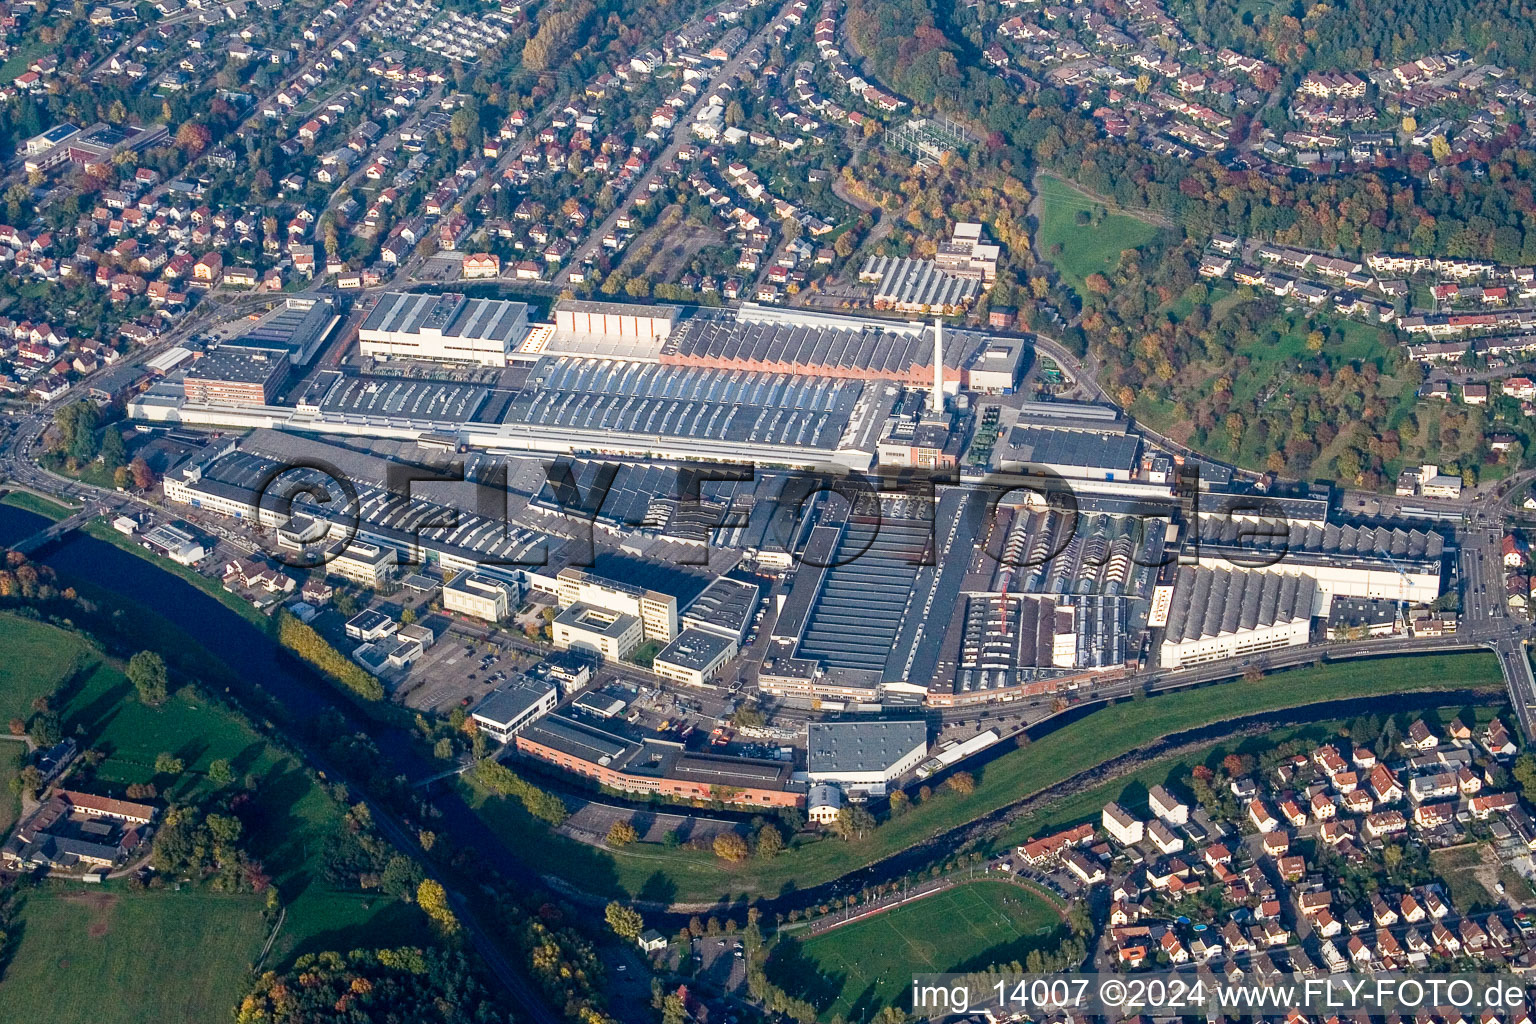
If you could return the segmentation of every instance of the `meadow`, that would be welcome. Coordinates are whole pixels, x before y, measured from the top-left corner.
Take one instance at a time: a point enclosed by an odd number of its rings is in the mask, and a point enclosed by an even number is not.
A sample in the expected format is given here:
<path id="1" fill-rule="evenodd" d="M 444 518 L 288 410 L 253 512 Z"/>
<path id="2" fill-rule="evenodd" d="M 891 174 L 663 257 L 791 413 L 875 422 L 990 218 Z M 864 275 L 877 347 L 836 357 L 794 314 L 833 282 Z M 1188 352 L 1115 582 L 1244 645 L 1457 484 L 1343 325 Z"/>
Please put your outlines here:
<path id="1" fill-rule="evenodd" d="M 1123 250 L 1137 248 L 1151 241 L 1158 233 L 1158 226 L 1132 216 L 1107 211 L 1106 207 L 1061 179 L 1043 174 L 1039 180 L 1042 209 L 1038 231 L 1038 247 L 1069 286 L 1081 296 L 1086 296 L 1086 279 L 1094 273 L 1107 274 L 1117 266 Z M 1094 217 L 1090 224 L 1078 224 L 1078 213 L 1089 212 Z"/>

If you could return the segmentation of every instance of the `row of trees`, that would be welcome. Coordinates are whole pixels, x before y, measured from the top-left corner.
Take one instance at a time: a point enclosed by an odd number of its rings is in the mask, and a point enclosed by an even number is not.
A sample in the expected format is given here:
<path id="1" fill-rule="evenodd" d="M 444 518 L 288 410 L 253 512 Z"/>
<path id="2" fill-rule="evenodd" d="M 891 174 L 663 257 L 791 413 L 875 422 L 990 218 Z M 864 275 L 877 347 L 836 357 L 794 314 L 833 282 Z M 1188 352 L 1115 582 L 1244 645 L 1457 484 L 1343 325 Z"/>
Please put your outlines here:
<path id="1" fill-rule="evenodd" d="M 319 633 L 286 611 L 280 611 L 279 616 L 278 641 L 283 646 L 355 695 L 367 701 L 381 701 L 385 695 L 380 681 L 347 658 L 323 639 Z"/>
<path id="2" fill-rule="evenodd" d="M 569 813 L 564 803 L 557 795 L 536 787 L 499 762 L 492 760 L 482 760 L 471 770 L 475 781 L 499 796 L 516 798 L 530 815 L 553 827 L 563 824 Z"/>

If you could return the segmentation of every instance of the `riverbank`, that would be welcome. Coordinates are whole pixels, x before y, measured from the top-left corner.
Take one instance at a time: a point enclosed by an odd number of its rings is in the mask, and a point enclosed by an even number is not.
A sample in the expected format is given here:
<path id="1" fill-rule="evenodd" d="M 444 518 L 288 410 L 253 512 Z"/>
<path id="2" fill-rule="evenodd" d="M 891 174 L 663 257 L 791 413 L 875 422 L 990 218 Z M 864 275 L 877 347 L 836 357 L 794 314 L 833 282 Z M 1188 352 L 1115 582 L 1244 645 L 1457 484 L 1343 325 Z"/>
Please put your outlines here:
<path id="1" fill-rule="evenodd" d="M 83 532 L 95 539 L 119 548 L 187 582 L 266 633 L 273 630 L 272 620 L 246 601 L 224 589 L 222 585 L 194 569 L 156 554 L 101 520 L 93 520 L 82 527 Z"/>
<path id="2" fill-rule="evenodd" d="M 514 804 L 462 782 L 464 797 L 506 845 L 540 874 L 565 879 L 594 898 L 628 899 L 645 909 L 683 912 L 740 906 L 753 899 L 798 899 L 811 890 L 943 840 L 948 847 L 954 831 L 994 817 L 1045 792 L 1172 736 L 1266 714 L 1348 699 L 1373 698 L 1411 692 L 1470 691 L 1502 693 L 1502 680 L 1493 654 L 1481 653 L 1401 657 L 1288 670 L 1255 682 L 1228 682 L 1168 695 L 1120 702 L 1065 725 L 1032 729 L 1024 746 L 1004 753 L 973 773 L 977 787 L 969 794 L 942 791 L 903 816 L 885 822 L 862 840 L 813 839 L 772 858 L 728 864 L 708 852 L 638 844 L 618 850 L 589 846 L 551 832 Z"/>
<path id="3" fill-rule="evenodd" d="M 0 497 L 0 503 L 24 510 L 56 522 L 70 517 L 77 509 L 69 507 L 53 499 L 42 496 L 14 485 L 7 485 L 11 488 Z"/>

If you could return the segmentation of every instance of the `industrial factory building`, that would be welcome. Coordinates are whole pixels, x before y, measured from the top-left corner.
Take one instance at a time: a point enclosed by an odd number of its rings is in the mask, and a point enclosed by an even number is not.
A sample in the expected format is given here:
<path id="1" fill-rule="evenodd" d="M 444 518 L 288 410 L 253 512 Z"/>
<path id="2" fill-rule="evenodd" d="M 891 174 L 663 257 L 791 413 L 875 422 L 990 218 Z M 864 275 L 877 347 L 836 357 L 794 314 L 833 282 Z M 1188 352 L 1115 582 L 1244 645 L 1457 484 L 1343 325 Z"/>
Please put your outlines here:
<path id="1" fill-rule="evenodd" d="M 221 347 L 279 351 L 286 354 L 289 361 L 296 366 L 308 364 L 340 319 L 335 303 L 328 298 L 289 297 L 279 306 L 264 316 L 240 335 L 224 342 Z"/>
<path id="2" fill-rule="evenodd" d="M 360 329 L 360 353 L 368 357 L 416 359 L 506 367 L 513 351 L 529 331 L 527 304 L 515 301 L 468 298 L 457 293 L 435 294 L 383 293 Z"/>
<path id="3" fill-rule="evenodd" d="M 922 323 L 899 323 L 748 305 L 734 312 L 681 319 L 681 308 L 570 301 L 557 304 L 554 324 L 529 325 L 525 303 L 444 295 L 383 293 L 360 327 L 359 346 L 363 356 L 452 362 L 513 368 L 503 387 L 330 371 L 314 375 L 291 406 L 277 406 L 274 389 L 244 373 L 227 381 L 240 387 L 182 387 L 180 379 L 155 385 L 128 404 L 137 421 L 228 429 L 263 427 L 326 434 L 409 440 L 440 435 L 449 446 L 661 461 L 700 460 L 807 468 L 832 466 L 865 471 L 876 464 L 881 439 L 901 393 L 886 380 L 930 392 L 933 411 L 957 391 L 1012 393 L 1028 357 L 1027 341 Z M 325 307 L 294 301 L 253 330 L 241 346 L 270 345 L 292 359 L 303 359 L 331 327 Z"/>
<path id="4" fill-rule="evenodd" d="M 663 344 L 659 359 L 664 364 L 792 374 L 855 380 L 892 380 L 923 388 L 933 385 L 935 333 L 941 333 L 942 387 L 951 394 L 961 388 L 1001 394 L 1013 390 L 1026 354 L 1022 339 L 998 337 L 967 330 L 940 329 L 931 325 L 852 319 L 798 311 L 745 309 L 734 319 L 691 319 L 680 323 Z"/>
<path id="5" fill-rule="evenodd" d="M 519 596 L 517 587 L 504 580 L 474 572 L 458 573 L 442 587 L 443 609 L 494 623 L 502 621 L 514 609 Z"/>
<path id="6" fill-rule="evenodd" d="M 895 398 L 859 382 L 760 372 L 738 372 L 620 360 L 560 357 L 543 359 L 535 366 L 528 383 L 511 399 L 494 446 L 657 458 L 707 459 L 817 466 L 831 463 L 865 469 L 873 463 L 879 430 Z"/>
<path id="7" fill-rule="evenodd" d="M 687 685 L 704 685 L 717 676 L 738 652 L 736 639 L 713 632 L 690 628 L 684 630 L 655 657 L 652 667 L 654 672 L 663 678 Z"/>
<path id="8" fill-rule="evenodd" d="M 516 749 L 524 756 L 550 763 L 588 778 L 599 785 L 619 791 L 682 801 L 720 800 L 736 807 L 803 807 L 805 800 L 804 787 L 792 780 L 792 764 L 781 761 L 687 752 L 680 743 L 631 733 L 620 723 L 597 725 L 582 716 L 557 712 L 536 720 L 515 736 Z"/>
<path id="9" fill-rule="evenodd" d="M 1130 432 L 1129 423 L 1112 407 L 1076 402 L 1046 403 L 1025 401 L 1002 422 L 1004 428 L 993 451 L 993 467 L 1004 472 L 1042 472 L 1072 479 L 1124 482 L 1139 477 L 1141 465 L 1141 437 Z"/>
<path id="10" fill-rule="evenodd" d="M 1161 667 L 1170 669 L 1308 643 L 1317 589 L 1315 580 L 1308 575 L 1259 571 L 1231 571 L 1186 567 L 1180 569 L 1173 591 L 1160 658 Z"/>
<path id="11" fill-rule="evenodd" d="M 907 613 L 914 585 L 932 581 L 933 571 L 923 564 L 931 532 L 931 521 L 857 515 L 844 522 L 822 524 L 812 529 L 792 586 L 780 610 L 759 675 L 759 690 L 777 696 L 867 703 L 904 694 L 918 700 L 927 684 L 910 683 L 906 667 L 920 623 Z"/>
<path id="12" fill-rule="evenodd" d="M 1126 432 L 1068 430 L 1049 426 L 1020 424 L 1008 431 L 993 451 L 999 469 L 1009 472 L 1044 472 L 1062 477 L 1111 481 L 1130 481 L 1135 475 L 1139 461 L 1140 437 Z"/>
<path id="13" fill-rule="evenodd" d="M 622 338 L 651 339 L 664 339 L 671 333 L 677 321 L 680 310 L 676 306 L 602 302 L 572 299 L 566 299 L 557 303 L 554 309 L 554 323 L 556 330 L 573 334 L 601 335 Z"/>
<path id="14" fill-rule="evenodd" d="M 873 304 L 876 309 L 920 314 L 941 313 L 948 315 L 961 312 L 971 304 L 982 291 L 983 286 L 979 276 L 960 275 L 940 266 L 935 261 L 895 257 L 871 256 L 866 261 L 859 273 L 860 282 L 875 284 Z"/>
<path id="15" fill-rule="evenodd" d="M 1236 517 L 1217 514 L 1200 514 L 1197 524 L 1199 542 L 1193 562 L 1204 568 L 1227 570 L 1263 568 L 1276 572 L 1305 573 L 1314 579 L 1323 600 L 1317 614 L 1326 615 L 1331 597 L 1378 598 L 1413 604 L 1427 604 L 1439 597 L 1446 546 L 1442 534 L 1432 530 L 1305 521 L 1276 517 Z"/>
<path id="16" fill-rule="evenodd" d="M 682 628 L 714 633 L 741 642 L 752 622 L 760 601 L 760 589 L 758 585 L 729 577 L 720 577 L 709 584 L 688 607 L 681 617 Z"/>
<path id="17" fill-rule="evenodd" d="M 578 602 L 565 608 L 552 622 L 552 635 L 554 646 L 562 650 L 580 650 L 592 652 L 610 660 L 618 660 L 628 656 L 642 641 L 641 621 L 636 616 Z"/>
<path id="18" fill-rule="evenodd" d="M 215 405 L 262 406 L 273 402 L 287 378 L 292 365 L 285 353 L 270 349 L 222 345 L 206 354 L 186 370 L 182 382 L 183 394 L 188 401 Z"/>
<path id="19" fill-rule="evenodd" d="M 331 524 L 331 531 L 394 552 L 402 564 L 428 563 L 456 573 L 474 570 L 517 582 L 524 574 L 520 566 L 545 565 L 555 543 L 543 534 L 508 524 L 502 516 L 483 515 L 414 496 L 407 500 L 383 487 L 389 461 L 328 443 L 271 430 L 256 430 L 242 439 L 208 447 L 167 472 L 162 483 L 166 500 L 273 528 L 288 525 L 289 513 L 269 488 L 281 477 L 281 493 L 296 494 L 313 484 L 313 495 L 329 494 L 332 498 L 305 505 L 305 514 Z M 342 479 L 353 482 L 351 494 L 323 471 L 308 468 L 316 465 L 334 467 Z M 265 493 L 267 498 L 258 510 L 257 499 Z M 450 529 L 436 525 L 451 522 L 457 524 Z"/>
<path id="20" fill-rule="evenodd" d="M 847 791 L 862 791 L 872 795 L 883 795 L 886 786 L 917 766 L 926 756 L 928 748 L 927 723 L 922 720 L 884 721 L 809 722 L 807 726 L 808 754 L 807 778 L 813 783 L 835 783 Z"/>

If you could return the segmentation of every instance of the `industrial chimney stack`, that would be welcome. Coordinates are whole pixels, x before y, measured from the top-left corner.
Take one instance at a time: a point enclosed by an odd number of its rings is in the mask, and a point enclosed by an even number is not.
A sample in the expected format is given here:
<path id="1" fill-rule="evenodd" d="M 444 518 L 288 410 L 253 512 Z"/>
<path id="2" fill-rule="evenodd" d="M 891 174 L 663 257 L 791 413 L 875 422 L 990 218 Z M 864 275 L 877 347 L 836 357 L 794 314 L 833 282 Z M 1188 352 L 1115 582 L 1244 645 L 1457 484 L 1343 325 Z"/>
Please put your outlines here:
<path id="1" fill-rule="evenodd" d="M 936 415 L 942 415 L 944 409 L 943 386 L 943 357 L 942 324 L 941 318 L 935 316 L 933 332 L 933 387 L 931 399 L 931 411 Z"/>

